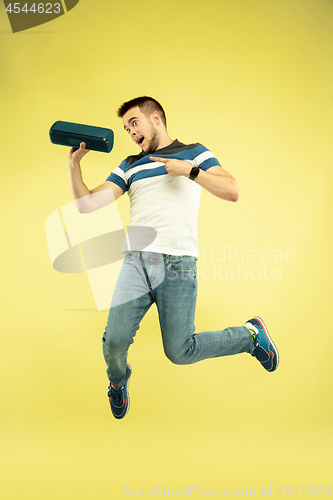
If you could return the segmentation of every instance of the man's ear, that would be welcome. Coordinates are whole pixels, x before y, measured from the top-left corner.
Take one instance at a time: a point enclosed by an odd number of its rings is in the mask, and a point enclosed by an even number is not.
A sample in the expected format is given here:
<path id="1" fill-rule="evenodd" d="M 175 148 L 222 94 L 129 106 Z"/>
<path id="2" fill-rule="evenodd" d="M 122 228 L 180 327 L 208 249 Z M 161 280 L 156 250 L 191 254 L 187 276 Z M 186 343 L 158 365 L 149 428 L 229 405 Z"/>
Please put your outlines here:
<path id="1" fill-rule="evenodd" d="M 154 111 L 152 114 L 152 118 L 154 122 L 156 125 L 160 123 L 161 121 L 160 115 L 158 111 Z"/>

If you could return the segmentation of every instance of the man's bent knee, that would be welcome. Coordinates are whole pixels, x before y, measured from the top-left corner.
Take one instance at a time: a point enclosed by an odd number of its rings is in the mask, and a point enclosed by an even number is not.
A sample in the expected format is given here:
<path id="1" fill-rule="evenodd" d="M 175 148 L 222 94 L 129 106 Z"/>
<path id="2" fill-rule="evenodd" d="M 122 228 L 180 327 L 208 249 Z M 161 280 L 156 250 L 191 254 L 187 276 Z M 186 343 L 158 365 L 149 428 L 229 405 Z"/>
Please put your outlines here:
<path id="1" fill-rule="evenodd" d="M 122 352 L 127 350 L 129 346 L 133 341 L 132 336 L 121 335 L 120 332 L 109 332 L 105 331 L 102 339 L 103 345 L 106 348 L 115 352 Z"/>
<path id="2" fill-rule="evenodd" d="M 165 349 L 165 353 L 167 357 L 171 362 L 175 364 L 180 365 L 190 364 L 191 362 L 191 353 L 189 349 L 181 349 L 177 350 L 169 349 Z"/>

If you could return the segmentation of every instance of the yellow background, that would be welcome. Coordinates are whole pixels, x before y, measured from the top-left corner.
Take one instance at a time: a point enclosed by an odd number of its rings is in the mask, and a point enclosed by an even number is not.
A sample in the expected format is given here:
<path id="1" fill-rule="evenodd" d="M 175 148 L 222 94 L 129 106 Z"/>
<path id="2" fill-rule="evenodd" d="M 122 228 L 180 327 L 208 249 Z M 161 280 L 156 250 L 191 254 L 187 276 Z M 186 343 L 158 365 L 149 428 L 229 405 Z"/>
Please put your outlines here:
<path id="1" fill-rule="evenodd" d="M 65 499 L 123 498 L 123 488 L 183 487 L 255 489 L 257 498 L 269 486 L 274 499 L 279 486 L 297 488 L 332 485 L 332 333 L 331 196 L 333 145 L 333 3 L 327 0 L 178 0 L 148 1 L 82 0 L 71 12 L 47 24 L 13 35 L 2 3 L 0 7 L 1 157 L 1 428 L 1 498 Z M 90 188 L 100 184 L 125 156 L 139 152 L 124 132 L 115 111 L 123 101 L 145 94 L 154 96 L 166 108 L 170 136 L 185 142 L 202 142 L 238 180 L 242 196 L 237 204 L 224 202 L 203 191 L 199 225 L 199 248 L 216 254 L 224 246 L 245 251 L 292 250 L 296 258 L 283 262 L 243 262 L 245 268 L 280 267 L 281 279 L 240 277 L 229 281 L 199 277 L 196 331 L 240 325 L 255 314 L 263 317 L 280 352 L 280 367 L 270 375 L 249 354 L 203 361 L 191 366 L 173 366 L 163 354 L 156 311 L 153 306 L 143 321 L 128 358 L 134 370 L 130 385 L 131 409 L 123 421 L 112 418 L 107 398 L 107 381 L 100 343 L 108 311 L 97 312 L 86 275 L 57 274 L 51 267 L 43 225 L 49 214 L 71 200 L 67 171 L 67 148 L 50 144 L 48 130 L 57 119 L 113 128 L 116 146 L 109 155 L 91 152 L 83 164 L 84 180 Z M 117 202 L 125 226 L 128 221 L 128 195 Z M 204 262 L 201 255 L 199 269 L 227 266 L 235 267 L 238 263 Z"/>

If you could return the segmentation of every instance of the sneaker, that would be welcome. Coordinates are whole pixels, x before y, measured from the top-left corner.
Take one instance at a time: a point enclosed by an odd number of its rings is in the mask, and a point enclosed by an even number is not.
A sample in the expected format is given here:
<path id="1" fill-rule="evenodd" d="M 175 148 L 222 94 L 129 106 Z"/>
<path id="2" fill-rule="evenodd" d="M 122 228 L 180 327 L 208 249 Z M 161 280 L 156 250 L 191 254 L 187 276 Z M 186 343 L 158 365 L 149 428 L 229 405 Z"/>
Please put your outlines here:
<path id="1" fill-rule="evenodd" d="M 279 361 L 279 355 L 277 349 L 269 335 L 266 327 L 263 321 L 260 317 L 254 317 L 248 321 L 245 325 L 249 330 L 253 332 L 254 344 L 254 349 L 251 355 L 257 358 L 265 369 L 270 372 L 274 371 L 278 367 Z"/>
<path id="2" fill-rule="evenodd" d="M 115 386 L 110 382 L 108 394 L 111 410 L 115 418 L 120 419 L 126 416 L 128 412 L 129 408 L 129 396 L 128 391 L 129 377 L 126 383 L 123 387 L 119 387 Z M 128 363 L 127 365 L 131 373 L 131 367 Z"/>

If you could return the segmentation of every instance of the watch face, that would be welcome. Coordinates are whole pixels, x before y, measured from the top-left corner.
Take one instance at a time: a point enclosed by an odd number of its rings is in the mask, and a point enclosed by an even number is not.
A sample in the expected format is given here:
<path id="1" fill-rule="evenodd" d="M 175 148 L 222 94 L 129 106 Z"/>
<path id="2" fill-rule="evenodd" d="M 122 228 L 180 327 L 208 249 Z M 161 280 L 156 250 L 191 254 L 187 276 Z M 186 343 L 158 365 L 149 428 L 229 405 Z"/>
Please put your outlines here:
<path id="1" fill-rule="evenodd" d="M 193 180 L 198 176 L 199 172 L 199 168 L 197 167 L 193 167 L 190 173 L 189 179 Z"/>

